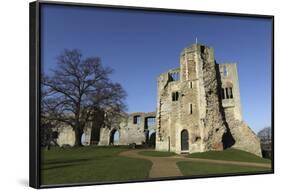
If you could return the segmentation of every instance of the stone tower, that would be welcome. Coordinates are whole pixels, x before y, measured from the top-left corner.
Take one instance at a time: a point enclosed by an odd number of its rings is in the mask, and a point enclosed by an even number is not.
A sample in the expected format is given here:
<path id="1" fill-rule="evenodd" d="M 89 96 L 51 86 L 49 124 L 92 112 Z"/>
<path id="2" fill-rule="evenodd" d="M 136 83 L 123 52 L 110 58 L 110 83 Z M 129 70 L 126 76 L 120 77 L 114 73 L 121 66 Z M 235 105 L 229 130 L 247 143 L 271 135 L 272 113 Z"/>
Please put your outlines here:
<path id="1" fill-rule="evenodd" d="M 214 52 L 213 48 L 197 44 L 193 44 L 191 47 L 183 49 L 180 55 L 180 68 L 173 69 L 159 76 L 158 81 L 157 113 L 156 150 L 169 151 L 180 153 L 187 152 L 191 153 L 196 152 L 202 152 L 210 150 L 220 150 L 232 146 L 260 155 L 260 148 L 259 141 L 256 136 L 243 121 L 242 118 L 240 103 L 240 95 L 238 78 L 236 64 L 217 64 L 214 58 Z M 247 146 L 249 139 L 252 141 L 251 146 Z M 248 139 L 244 139 L 246 135 Z"/>

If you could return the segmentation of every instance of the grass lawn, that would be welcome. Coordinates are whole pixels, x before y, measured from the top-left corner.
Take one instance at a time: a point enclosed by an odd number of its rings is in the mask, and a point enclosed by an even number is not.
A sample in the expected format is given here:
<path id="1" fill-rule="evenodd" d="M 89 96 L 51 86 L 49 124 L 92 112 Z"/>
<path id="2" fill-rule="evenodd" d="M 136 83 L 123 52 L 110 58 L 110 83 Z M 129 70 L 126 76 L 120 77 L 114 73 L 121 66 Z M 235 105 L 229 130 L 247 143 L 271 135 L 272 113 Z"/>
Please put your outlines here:
<path id="1" fill-rule="evenodd" d="M 270 163 L 271 161 L 272 160 L 262 158 L 250 153 L 232 148 L 221 151 L 211 151 L 200 153 L 194 153 L 187 156 L 190 158 L 198 158 L 211 159 L 218 160 L 237 161 L 249 162 L 266 163 Z"/>
<path id="2" fill-rule="evenodd" d="M 175 153 L 171 152 L 154 151 L 153 151 L 140 151 L 138 154 L 146 156 L 159 157 L 167 157 L 176 155 Z"/>
<path id="3" fill-rule="evenodd" d="M 184 176 L 206 175 L 215 174 L 225 174 L 246 173 L 267 171 L 271 171 L 272 170 L 268 168 L 256 167 L 245 166 L 231 165 L 221 164 L 207 163 L 203 163 L 186 161 L 182 161 L 177 163 L 178 166 L 180 170 Z"/>
<path id="4" fill-rule="evenodd" d="M 52 184 L 78 183 L 89 182 L 100 182 L 124 180 L 129 180 L 144 179 L 148 177 L 152 164 L 150 161 L 142 159 L 135 159 L 118 156 L 119 153 L 128 149 L 124 147 L 89 147 L 71 148 L 63 149 L 55 147 L 50 150 L 42 149 L 42 156 L 41 177 L 43 185 Z"/>

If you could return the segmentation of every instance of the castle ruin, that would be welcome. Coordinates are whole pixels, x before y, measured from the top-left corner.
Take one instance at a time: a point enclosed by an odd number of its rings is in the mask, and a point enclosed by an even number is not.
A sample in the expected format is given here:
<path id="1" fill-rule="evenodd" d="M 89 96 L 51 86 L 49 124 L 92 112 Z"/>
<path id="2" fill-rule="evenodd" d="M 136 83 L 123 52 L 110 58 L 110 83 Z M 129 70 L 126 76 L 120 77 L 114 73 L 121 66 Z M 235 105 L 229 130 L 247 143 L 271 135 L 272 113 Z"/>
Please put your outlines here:
<path id="1" fill-rule="evenodd" d="M 259 139 L 243 120 L 241 111 L 240 94 L 237 67 L 236 63 L 228 63 L 220 64 L 216 63 L 214 56 L 214 49 L 197 43 L 188 48 L 184 48 L 180 55 L 180 68 L 172 69 L 160 75 L 157 81 L 157 107 L 156 112 L 145 113 L 141 112 L 130 114 L 124 117 L 121 123 L 115 126 L 101 128 L 100 135 L 99 145 L 126 145 L 134 143 L 137 144 L 149 144 L 159 151 L 170 151 L 178 153 L 188 153 L 203 152 L 213 150 L 221 150 L 231 147 L 246 151 L 261 156 L 261 149 Z M 66 135 L 62 132 L 59 136 L 58 140 L 61 144 L 65 144 L 69 140 Z M 85 144 L 90 144 L 90 128 L 85 128 Z M 61 137 L 68 140 L 62 140 Z"/>
<path id="2" fill-rule="evenodd" d="M 169 71 L 160 75 L 158 79 L 157 116 L 156 150 L 167 151 L 172 151 L 178 153 L 189 152 L 189 153 L 213 150 L 222 150 L 229 147 L 233 147 L 250 152 L 260 156 L 261 152 L 259 140 L 257 137 L 242 119 L 240 99 L 240 94 L 237 69 L 236 64 L 217 64 L 214 58 L 214 49 L 200 44 L 195 44 L 190 47 L 183 49 L 180 55 L 180 67 Z"/>

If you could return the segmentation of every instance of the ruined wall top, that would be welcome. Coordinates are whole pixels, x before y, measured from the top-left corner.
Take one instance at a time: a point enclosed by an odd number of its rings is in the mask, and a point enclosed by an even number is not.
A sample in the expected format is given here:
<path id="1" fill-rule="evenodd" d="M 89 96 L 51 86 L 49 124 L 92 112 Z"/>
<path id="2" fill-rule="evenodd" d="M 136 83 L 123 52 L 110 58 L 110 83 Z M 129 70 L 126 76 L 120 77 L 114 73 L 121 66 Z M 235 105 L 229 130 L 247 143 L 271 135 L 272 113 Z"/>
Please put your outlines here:
<path id="1" fill-rule="evenodd" d="M 156 116 L 156 112 L 133 112 L 129 113 L 129 116 L 135 116 L 150 117 L 155 117 Z"/>
<path id="2" fill-rule="evenodd" d="M 180 67 L 178 68 L 171 69 L 165 72 L 160 74 L 158 78 L 158 81 L 160 78 L 167 77 L 165 78 L 170 78 L 170 80 L 173 80 L 173 76 L 177 75 L 180 71 Z"/>
<path id="3" fill-rule="evenodd" d="M 193 44 L 190 46 L 185 48 L 181 51 L 180 55 L 183 56 L 188 53 L 191 53 L 197 51 L 199 52 L 200 51 L 203 49 L 209 49 L 213 51 L 213 48 L 203 44 L 201 44 L 195 43 L 197 44 Z"/>

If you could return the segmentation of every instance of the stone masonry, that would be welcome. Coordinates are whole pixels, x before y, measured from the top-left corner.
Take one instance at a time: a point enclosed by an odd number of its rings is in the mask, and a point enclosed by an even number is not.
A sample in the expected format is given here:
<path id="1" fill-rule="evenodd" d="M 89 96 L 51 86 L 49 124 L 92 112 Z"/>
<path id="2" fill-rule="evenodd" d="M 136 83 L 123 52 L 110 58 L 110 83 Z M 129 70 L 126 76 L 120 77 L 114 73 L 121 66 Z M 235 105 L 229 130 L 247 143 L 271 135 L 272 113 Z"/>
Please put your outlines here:
<path id="1" fill-rule="evenodd" d="M 180 56 L 180 68 L 170 70 L 160 75 L 158 79 L 157 113 L 156 150 L 165 151 L 172 151 L 178 153 L 190 152 L 189 153 L 209 151 L 210 150 L 222 150 L 229 147 L 232 147 L 253 153 L 261 157 L 261 150 L 259 140 L 254 133 L 243 120 L 241 114 L 240 95 L 238 78 L 236 64 L 217 64 L 214 58 L 214 49 L 200 44 L 195 44 L 188 48 L 183 49 Z"/>
<path id="2" fill-rule="evenodd" d="M 155 120 L 155 112 L 149 112 L 147 113 L 141 112 L 130 113 L 126 118 L 125 116 L 123 122 L 121 122 L 119 126 L 107 127 L 101 128 L 99 145 L 124 145 L 135 144 L 137 145 L 148 144 L 150 143 L 151 139 L 155 138 L 155 132 L 156 124 L 154 120 Z M 116 136 L 112 136 L 117 132 L 117 139 L 115 142 L 114 139 Z"/>

